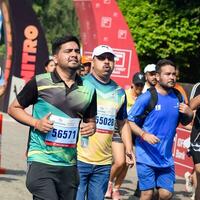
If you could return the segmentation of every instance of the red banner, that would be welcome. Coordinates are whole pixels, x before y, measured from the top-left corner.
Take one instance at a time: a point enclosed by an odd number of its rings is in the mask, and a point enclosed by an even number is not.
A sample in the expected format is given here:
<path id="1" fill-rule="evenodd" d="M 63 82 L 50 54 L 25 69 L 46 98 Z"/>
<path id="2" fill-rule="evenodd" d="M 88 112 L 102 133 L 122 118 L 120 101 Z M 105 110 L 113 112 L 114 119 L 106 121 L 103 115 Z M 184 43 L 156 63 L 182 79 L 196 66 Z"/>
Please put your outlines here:
<path id="1" fill-rule="evenodd" d="M 125 87 L 131 84 L 133 74 L 140 71 L 138 59 L 133 40 L 127 24 L 122 14 L 117 5 L 116 1 L 112 0 L 74 0 L 74 2 L 80 25 L 80 31 L 83 48 L 83 54 L 87 55 L 91 55 L 93 48 L 101 44 L 106 44 L 112 47 L 118 57 L 112 76 L 113 81 L 114 80 L 123 87 Z"/>
<path id="2" fill-rule="evenodd" d="M 176 174 L 180 176 L 184 176 L 185 172 L 190 171 L 188 172 L 192 172 L 193 168 L 193 162 L 191 157 L 188 157 L 187 152 L 187 147 L 185 147 L 186 139 L 188 143 L 190 140 L 190 131 L 187 130 L 183 128 L 179 127 L 175 130 L 177 130 L 176 135 L 174 139 L 173 151 L 173 158 L 174 156 Z"/>

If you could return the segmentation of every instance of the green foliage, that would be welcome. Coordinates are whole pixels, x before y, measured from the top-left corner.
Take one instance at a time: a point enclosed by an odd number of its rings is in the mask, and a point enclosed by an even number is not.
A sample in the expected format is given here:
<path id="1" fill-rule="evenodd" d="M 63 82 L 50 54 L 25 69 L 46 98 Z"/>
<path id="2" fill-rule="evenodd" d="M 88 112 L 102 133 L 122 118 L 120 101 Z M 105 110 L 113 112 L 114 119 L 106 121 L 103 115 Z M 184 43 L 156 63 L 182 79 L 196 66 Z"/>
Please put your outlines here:
<path id="1" fill-rule="evenodd" d="M 152 62 L 156 63 L 158 59 L 165 58 L 169 58 L 173 60 L 181 67 L 181 71 L 190 73 L 194 70 L 198 70 L 200 63 L 200 27 L 199 29 L 200 21 L 200 0 L 177 0 L 173 1 L 167 0 L 118 0 L 118 3 L 121 10 L 127 21 L 136 45 L 136 48 L 142 68 L 147 64 Z M 182 76 L 182 81 L 195 82 L 199 81 L 200 72 L 192 76 Z"/>
<path id="2" fill-rule="evenodd" d="M 2 58 L 4 58 L 6 54 L 6 49 L 5 44 L 1 44 L 0 47 L 0 64 L 2 64 L 1 61 L 2 63 Z"/>
<path id="3" fill-rule="evenodd" d="M 200 73 L 199 67 L 200 63 L 200 0 L 122 0 L 117 0 L 118 4 L 127 22 L 135 42 L 136 48 L 140 60 L 141 70 L 147 63 L 155 63 L 162 58 L 169 58 L 176 62 L 176 63 L 180 68 L 182 73 L 181 82 L 191 82 L 193 83 L 199 81 Z M 32 0 L 33 8 L 37 15 L 44 30 L 50 53 L 51 51 L 51 42 L 55 37 L 67 34 L 72 34 L 79 37 L 79 29 L 78 22 L 72 0 Z M 5 55 L 5 45 L 1 44 L 0 49 L 0 55 Z"/>
<path id="4" fill-rule="evenodd" d="M 74 6 L 72 0 L 32 0 L 32 5 L 35 12 L 39 20 L 44 31 L 45 36 L 48 44 L 49 52 L 51 52 L 51 43 L 55 38 L 56 37 L 62 36 L 66 34 L 72 34 L 78 37 L 79 37 L 79 28 Z M 2 30 L 2 38 L 0 42 L 0 57 L 5 56 L 6 52 L 5 43 L 3 40 L 4 36 L 4 32 Z"/>
<path id="5" fill-rule="evenodd" d="M 56 37 L 62 36 L 66 34 L 72 34 L 78 37 L 79 35 L 79 28 L 75 11 L 72 0 L 34 0 L 33 3 L 33 8 L 40 21 L 45 33 L 49 49 L 51 49 L 51 43 L 55 38 Z"/>

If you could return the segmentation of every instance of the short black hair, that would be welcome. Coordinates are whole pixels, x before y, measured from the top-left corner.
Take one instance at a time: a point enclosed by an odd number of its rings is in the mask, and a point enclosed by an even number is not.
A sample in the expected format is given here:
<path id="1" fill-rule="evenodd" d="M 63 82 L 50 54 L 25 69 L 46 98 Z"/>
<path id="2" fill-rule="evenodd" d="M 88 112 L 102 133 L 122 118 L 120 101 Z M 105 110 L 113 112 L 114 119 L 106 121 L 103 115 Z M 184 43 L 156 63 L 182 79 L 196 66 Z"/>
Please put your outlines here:
<path id="1" fill-rule="evenodd" d="M 174 67 L 176 70 L 176 66 L 173 61 L 172 61 L 168 59 L 162 59 L 158 61 L 156 65 L 156 72 L 159 73 L 161 72 L 161 69 L 163 66 L 170 65 Z"/>
<path id="2" fill-rule="evenodd" d="M 52 44 L 52 54 L 55 55 L 59 50 L 61 45 L 65 43 L 73 41 L 73 42 L 77 43 L 77 44 L 80 50 L 80 43 L 77 37 L 70 35 L 65 35 L 67 36 L 63 36 L 55 39 L 55 40 Z"/>
<path id="3" fill-rule="evenodd" d="M 50 62 L 55 60 L 51 59 L 50 59 L 46 61 L 44 65 L 46 68 Z"/>

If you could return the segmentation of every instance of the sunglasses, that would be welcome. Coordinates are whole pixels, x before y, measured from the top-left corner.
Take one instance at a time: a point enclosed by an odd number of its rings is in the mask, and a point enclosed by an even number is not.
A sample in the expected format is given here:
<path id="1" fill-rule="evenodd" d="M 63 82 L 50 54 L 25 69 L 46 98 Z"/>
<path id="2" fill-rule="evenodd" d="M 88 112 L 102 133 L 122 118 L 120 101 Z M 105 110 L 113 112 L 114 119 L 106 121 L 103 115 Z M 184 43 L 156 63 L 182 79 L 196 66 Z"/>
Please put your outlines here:
<path id="1" fill-rule="evenodd" d="M 101 61 L 105 61 L 103 60 L 108 59 L 110 61 L 114 61 L 114 55 L 110 54 L 103 54 L 95 57 L 97 58 L 97 59 Z"/>

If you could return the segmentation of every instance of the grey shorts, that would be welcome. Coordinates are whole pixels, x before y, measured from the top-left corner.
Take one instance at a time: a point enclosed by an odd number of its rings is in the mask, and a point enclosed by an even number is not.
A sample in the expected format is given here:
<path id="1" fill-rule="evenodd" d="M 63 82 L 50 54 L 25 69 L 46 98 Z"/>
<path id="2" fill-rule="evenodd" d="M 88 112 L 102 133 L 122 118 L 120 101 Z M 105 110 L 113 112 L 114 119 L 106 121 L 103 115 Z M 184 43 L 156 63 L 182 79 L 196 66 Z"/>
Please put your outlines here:
<path id="1" fill-rule="evenodd" d="M 113 135 L 112 139 L 112 143 L 113 142 L 123 143 L 122 139 L 119 133 L 115 132 Z"/>

